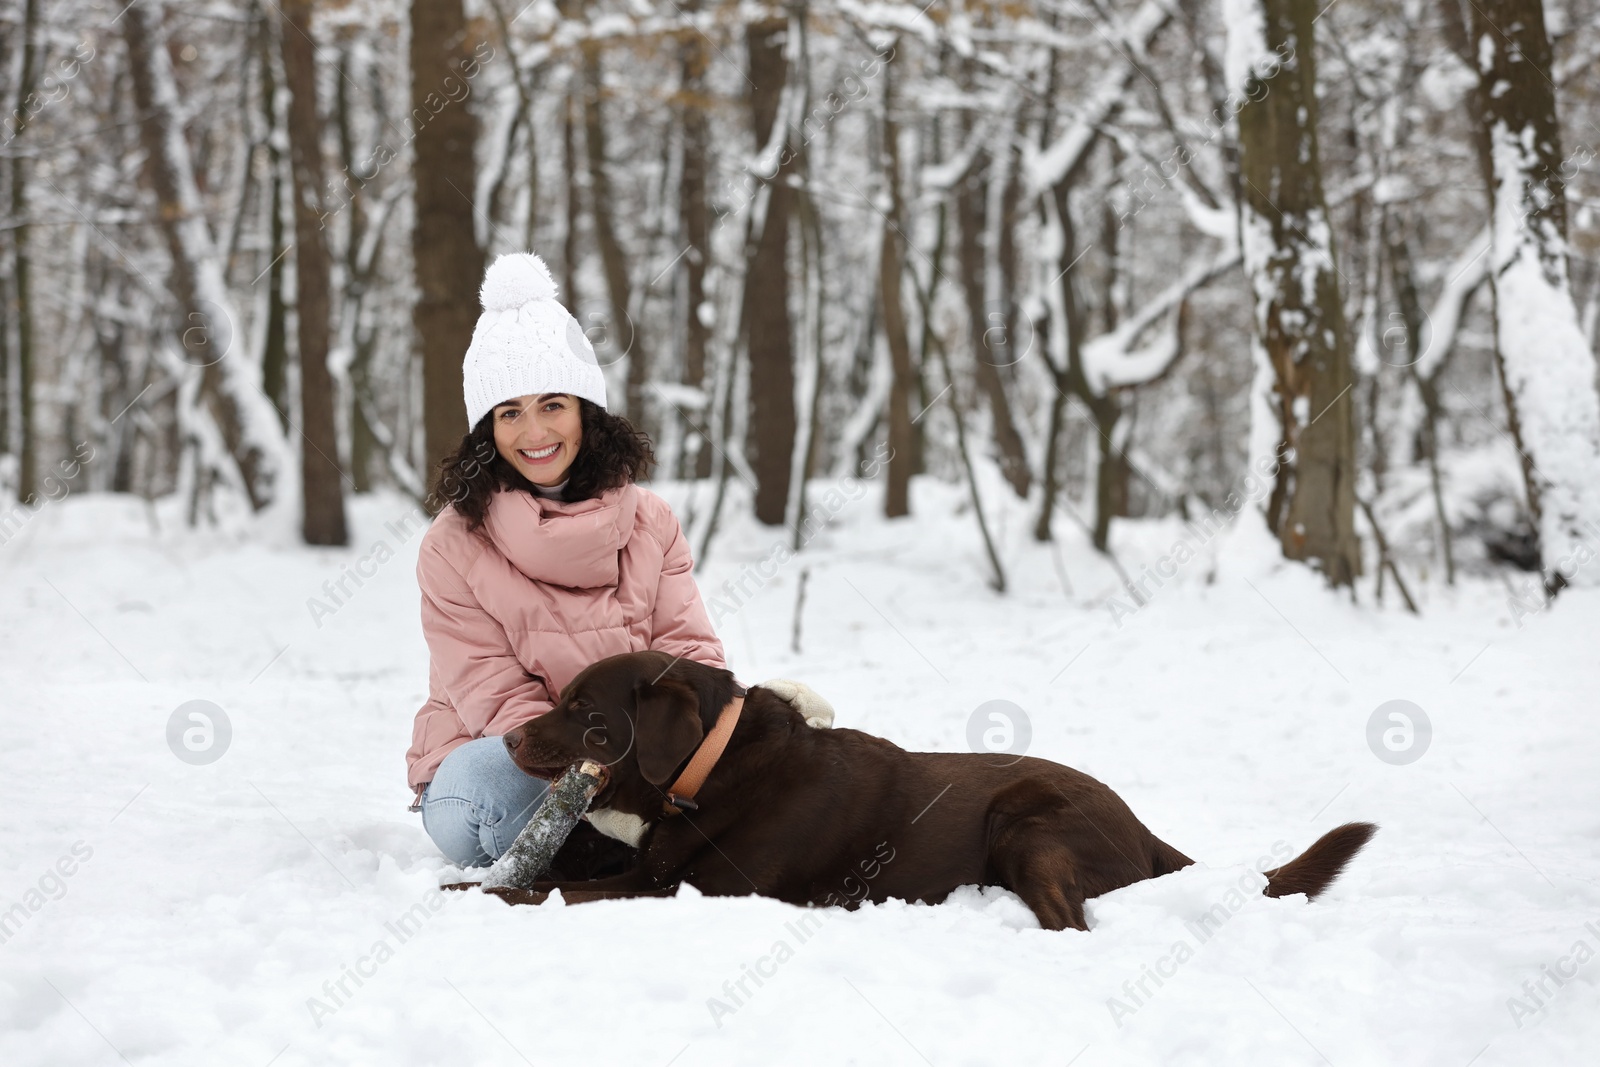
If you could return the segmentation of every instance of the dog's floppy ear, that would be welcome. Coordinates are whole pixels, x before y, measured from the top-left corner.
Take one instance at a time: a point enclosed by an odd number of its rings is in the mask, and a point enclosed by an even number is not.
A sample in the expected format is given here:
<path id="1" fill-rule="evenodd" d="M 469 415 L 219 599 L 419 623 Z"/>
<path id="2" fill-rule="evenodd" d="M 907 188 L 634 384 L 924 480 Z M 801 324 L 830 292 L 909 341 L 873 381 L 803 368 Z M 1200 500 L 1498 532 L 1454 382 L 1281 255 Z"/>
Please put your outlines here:
<path id="1" fill-rule="evenodd" d="M 696 691 L 684 681 L 664 676 L 655 682 L 641 685 L 637 692 L 635 723 L 638 767 L 646 781 L 659 786 L 666 782 L 680 764 L 689 757 L 704 736 L 699 697 Z"/>

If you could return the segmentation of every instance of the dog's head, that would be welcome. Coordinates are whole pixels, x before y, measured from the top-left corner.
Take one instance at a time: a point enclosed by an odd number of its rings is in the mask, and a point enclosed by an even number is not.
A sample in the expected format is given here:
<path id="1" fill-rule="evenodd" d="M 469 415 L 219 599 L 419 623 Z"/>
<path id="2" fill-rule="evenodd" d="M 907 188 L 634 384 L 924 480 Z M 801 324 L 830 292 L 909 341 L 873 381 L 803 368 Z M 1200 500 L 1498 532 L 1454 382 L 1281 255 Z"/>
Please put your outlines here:
<path id="1" fill-rule="evenodd" d="M 732 698 L 736 684 L 732 672 L 658 652 L 646 651 L 617 655 L 595 662 L 577 675 L 562 692 L 559 702 L 547 713 L 508 732 L 503 739 L 515 764 L 528 774 L 547 779 L 557 778 L 571 765 L 587 758 L 607 766 L 610 778 L 591 803 L 594 809 L 610 809 L 651 819 L 660 813 L 663 793 L 713 725 L 723 706 Z"/>

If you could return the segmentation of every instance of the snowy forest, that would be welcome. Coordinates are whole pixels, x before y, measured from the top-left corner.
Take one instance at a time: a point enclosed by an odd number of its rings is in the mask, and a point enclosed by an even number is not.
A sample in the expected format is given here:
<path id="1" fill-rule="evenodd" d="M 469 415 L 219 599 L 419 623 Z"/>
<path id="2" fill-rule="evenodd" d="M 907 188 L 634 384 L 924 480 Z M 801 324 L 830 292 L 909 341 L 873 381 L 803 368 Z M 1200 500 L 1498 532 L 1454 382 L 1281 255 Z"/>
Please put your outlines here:
<path id="1" fill-rule="evenodd" d="M 0 895 L 0 1063 L 316 1067 L 332 1064 L 932 1065 L 1579 1064 L 1600 1044 L 1600 656 L 1600 0 L 0 0 Z M 612 595 L 630 653 L 718 672 L 731 696 L 682 775 L 636 812 L 566 798 L 564 832 L 644 856 L 665 822 L 797 818 L 784 861 L 814 862 L 824 839 L 903 807 L 924 848 L 876 851 L 846 897 L 676 883 L 643 899 L 497 899 L 483 888 L 428 813 L 454 805 L 469 855 L 504 825 L 440 783 L 457 753 L 492 753 L 506 796 L 577 762 L 511 756 L 609 649 L 589 626 L 547 627 L 539 611 Z M 498 555 L 473 556 L 441 468 L 465 451 L 464 365 L 491 263 L 537 253 L 604 371 L 606 407 L 650 437 L 656 467 L 616 513 L 530 478 Z M 967 791 L 910 796 L 840 763 L 808 777 L 775 757 L 719 808 L 754 715 L 795 727 L 784 737 L 967 770 L 1011 796 L 1050 772 L 1112 790 L 1167 858 L 1051 919 L 995 874 L 996 806 Z M 1351 825 L 1365 828 L 1339 880 L 1312 890 L 1281 875 Z M 944 895 L 884 887 L 955 858 L 988 866 Z M 500 450 L 509 471 L 564 451 L 531 434 Z M 792 778 L 828 799 L 769 803 Z"/>
<path id="2" fill-rule="evenodd" d="M 1600 226 L 1595 209 L 1597 19 L 1591 4 L 1250 0 L 998 5 L 533 3 L 106 3 L 24 0 L 0 14 L 7 102 L 0 243 L 0 444 L 5 495 L 24 508 L 72 491 L 181 497 L 195 526 L 229 509 L 292 509 L 309 544 L 344 545 L 349 498 L 392 485 L 429 507 L 430 472 L 464 432 L 457 378 L 485 263 L 501 251 L 541 251 L 607 370 L 619 411 L 654 439 L 663 477 L 743 482 L 758 520 L 803 530 L 808 479 L 861 472 L 883 444 L 886 516 L 906 514 L 914 474 L 969 486 L 980 525 L 997 492 L 1025 500 L 1039 541 L 1072 522 L 1108 553 L 1123 519 L 1256 511 L 1290 558 L 1307 560 L 1334 584 L 1452 582 L 1460 569 L 1544 572 L 1540 599 L 1580 573 L 1600 511 L 1600 413 L 1592 380 L 1600 314 Z M 708 551 L 725 494 L 691 516 L 695 546 Z"/>

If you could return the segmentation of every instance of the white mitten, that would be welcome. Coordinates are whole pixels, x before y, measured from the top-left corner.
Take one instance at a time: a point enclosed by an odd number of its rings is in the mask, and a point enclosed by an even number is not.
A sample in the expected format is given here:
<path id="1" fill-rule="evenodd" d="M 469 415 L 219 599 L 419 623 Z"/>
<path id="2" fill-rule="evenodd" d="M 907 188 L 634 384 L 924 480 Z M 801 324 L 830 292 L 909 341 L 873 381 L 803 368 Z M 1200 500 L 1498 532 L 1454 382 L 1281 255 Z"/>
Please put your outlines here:
<path id="1" fill-rule="evenodd" d="M 804 718 L 809 726 L 817 728 L 831 728 L 835 713 L 831 704 L 808 686 L 800 682 L 784 679 L 775 679 L 760 684 L 759 688 L 766 688 L 794 707 Z"/>

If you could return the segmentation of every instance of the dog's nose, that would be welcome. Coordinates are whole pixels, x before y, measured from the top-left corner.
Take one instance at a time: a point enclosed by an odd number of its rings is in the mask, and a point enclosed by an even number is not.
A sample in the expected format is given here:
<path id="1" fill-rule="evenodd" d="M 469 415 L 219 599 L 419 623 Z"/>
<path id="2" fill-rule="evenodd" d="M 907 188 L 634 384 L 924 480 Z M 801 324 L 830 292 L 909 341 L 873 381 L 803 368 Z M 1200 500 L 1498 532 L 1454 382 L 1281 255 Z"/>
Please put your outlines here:
<path id="1" fill-rule="evenodd" d="M 514 730 L 504 735 L 503 741 L 509 753 L 514 754 L 522 742 L 522 738 L 520 730 Z"/>

